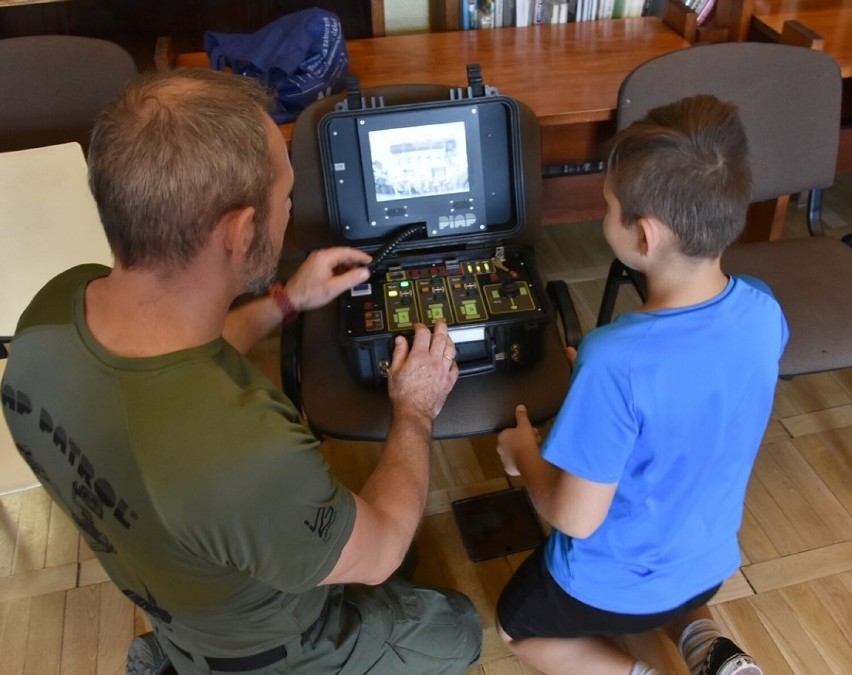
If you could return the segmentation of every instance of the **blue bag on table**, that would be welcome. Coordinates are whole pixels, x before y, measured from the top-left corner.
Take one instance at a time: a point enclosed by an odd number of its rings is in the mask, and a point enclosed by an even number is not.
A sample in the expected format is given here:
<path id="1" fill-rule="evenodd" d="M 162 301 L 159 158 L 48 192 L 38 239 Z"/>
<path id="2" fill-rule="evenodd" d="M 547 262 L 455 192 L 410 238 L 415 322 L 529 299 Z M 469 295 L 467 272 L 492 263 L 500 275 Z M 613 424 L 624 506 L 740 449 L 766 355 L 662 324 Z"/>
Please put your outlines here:
<path id="1" fill-rule="evenodd" d="M 204 45 L 212 67 L 217 70 L 231 68 L 233 72 L 254 78 L 275 92 L 278 105 L 274 118 L 279 124 L 291 121 L 310 103 L 342 90 L 346 84 L 349 60 L 339 18 L 333 13 L 317 8 L 313 8 L 282 16 L 255 33 L 243 34 L 207 32 L 204 37 Z"/>

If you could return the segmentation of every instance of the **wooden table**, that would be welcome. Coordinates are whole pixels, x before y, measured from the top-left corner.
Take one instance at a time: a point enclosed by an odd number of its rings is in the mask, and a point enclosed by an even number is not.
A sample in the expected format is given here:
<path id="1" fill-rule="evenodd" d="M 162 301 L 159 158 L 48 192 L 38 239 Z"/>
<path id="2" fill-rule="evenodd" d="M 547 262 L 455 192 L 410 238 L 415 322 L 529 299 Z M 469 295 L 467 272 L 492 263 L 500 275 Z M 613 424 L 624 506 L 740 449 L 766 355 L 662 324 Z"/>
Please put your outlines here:
<path id="1" fill-rule="evenodd" d="M 360 79 L 362 88 L 397 83 L 437 84 L 466 86 L 466 63 L 480 63 L 484 82 L 528 105 L 538 117 L 542 130 L 542 153 L 544 166 L 573 166 L 597 157 L 601 143 L 613 134 L 618 88 L 628 73 L 649 58 L 690 46 L 686 40 L 656 17 L 472 31 L 402 35 L 349 41 L 350 71 Z M 546 180 L 543 213 L 544 222 L 567 222 L 601 217 L 604 209 L 600 174 Z M 171 62 L 179 66 L 208 66 L 205 53 L 175 55 Z M 289 141 L 292 125 L 282 125 L 282 132 Z"/>
<path id="2" fill-rule="evenodd" d="M 51 3 L 68 1 L 66 0 L 0 0 L 0 7 L 13 6 Z"/>
<path id="3" fill-rule="evenodd" d="M 797 21 L 815 33 L 824 40 L 822 49 L 837 61 L 844 79 L 852 78 L 852 2 L 848 0 L 756 0 L 751 23 L 753 30 L 775 41 L 779 41 L 786 21 Z"/>
<path id="4" fill-rule="evenodd" d="M 683 38 L 655 17 L 488 30 L 404 35 L 348 41 L 350 72 L 360 79 L 362 88 L 381 85 L 410 83 L 454 85 L 466 85 L 465 64 L 480 63 L 485 83 L 497 87 L 500 92 L 524 102 L 534 111 L 543 127 L 613 120 L 615 112 L 618 88 L 626 75 L 639 64 L 655 56 L 690 46 Z M 177 66 L 202 66 L 208 63 L 206 54 L 195 53 L 177 55 Z M 290 135 L 286 124 L 283 133 Z"/>

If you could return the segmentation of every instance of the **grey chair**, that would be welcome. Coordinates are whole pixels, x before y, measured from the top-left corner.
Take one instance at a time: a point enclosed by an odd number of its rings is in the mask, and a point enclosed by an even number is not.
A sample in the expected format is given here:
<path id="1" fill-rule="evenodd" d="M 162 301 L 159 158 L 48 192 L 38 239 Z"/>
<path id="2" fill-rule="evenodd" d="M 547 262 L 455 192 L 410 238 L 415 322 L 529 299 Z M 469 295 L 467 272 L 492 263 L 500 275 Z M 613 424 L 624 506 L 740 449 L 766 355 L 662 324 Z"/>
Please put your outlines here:
<path id="1" fill-rule="evenodd" d="M 852 366 L 852 249 L 838 239 L 822 235 L 820 220 L 822 190 L 834 182 L 840 130 L 841 78 L 837 63 L 827 54 L 802 47 L 764 43 L 726 43 L 696 47 L 660 56 L 637 67 L 624 81 L 619 92 L 617 126 L 620 130 L 644 116 L 648 110 L 696 94 L 710 94 L 737 104 L 748 136 L 754 183 L 752 199 L 756 202 L 798 193 L 809 194 L 808 221 L 811 236 L 734 245 L 723 255 L 723 269 L 730 274 L 747 274 L 759 277 L 771 287 L 786 314 L 790 329 L 790 340 L 780 365 L 780 375 L 785 377 Z M 643 277 L 616 260 L 611 266 L 598 317 L 598 326 L 611 320 L 617 291 L 624 282 L 632 283 L 644 298 Z"/>
<path id="2" fill-rule="evenodd" d="M 86 151 L 92 126 L 98 112 L 137 72 L 137 66 L 128 52 L 115 43 L 93 38 L 63 35 L 41 35 L 0 39 L 0 90 L 2 97 L 0 108 L 0 152 L 72 142 L 78 142 Z"/>

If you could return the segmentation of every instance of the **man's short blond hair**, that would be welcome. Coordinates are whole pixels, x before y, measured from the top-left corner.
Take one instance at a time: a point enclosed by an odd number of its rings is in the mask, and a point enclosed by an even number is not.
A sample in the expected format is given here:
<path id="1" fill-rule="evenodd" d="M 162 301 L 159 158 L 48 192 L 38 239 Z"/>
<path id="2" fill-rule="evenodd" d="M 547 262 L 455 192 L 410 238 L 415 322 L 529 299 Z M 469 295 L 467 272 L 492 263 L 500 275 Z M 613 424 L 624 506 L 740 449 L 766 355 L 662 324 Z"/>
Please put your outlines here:
<path id="1" fill-rule="evenodd" d="M 254 206 L 256 223 L 267 222 L 271 186 L 279 167 L 273 167 L 265 122 L 272 105 L 272 97 L 250 78 L 204 69 L 179 70 L 145 73 L 134 80 L 101 114 L 93 130 L 88 157 L 90 183 L 109 242 L 117 261 L 127 268 L 177 269 L 185 265 L 204 246 L 220 217 L 235 209 Z"/>

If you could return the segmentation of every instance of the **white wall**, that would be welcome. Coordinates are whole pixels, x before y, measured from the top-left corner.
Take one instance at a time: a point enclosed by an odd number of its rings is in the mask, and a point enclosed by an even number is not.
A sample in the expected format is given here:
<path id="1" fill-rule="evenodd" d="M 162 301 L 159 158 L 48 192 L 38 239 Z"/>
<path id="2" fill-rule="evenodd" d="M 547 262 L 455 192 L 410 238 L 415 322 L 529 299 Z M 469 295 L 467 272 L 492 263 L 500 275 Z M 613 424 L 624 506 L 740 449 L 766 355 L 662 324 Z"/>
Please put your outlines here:
<path id="1" fill-rule="evenodd" d="M 385 0 L 385 29 L 387 35 L 407 33 L 427 32 L 429 28 L 429 13 L 428 0 Z"/>

